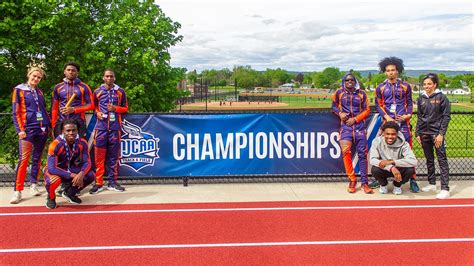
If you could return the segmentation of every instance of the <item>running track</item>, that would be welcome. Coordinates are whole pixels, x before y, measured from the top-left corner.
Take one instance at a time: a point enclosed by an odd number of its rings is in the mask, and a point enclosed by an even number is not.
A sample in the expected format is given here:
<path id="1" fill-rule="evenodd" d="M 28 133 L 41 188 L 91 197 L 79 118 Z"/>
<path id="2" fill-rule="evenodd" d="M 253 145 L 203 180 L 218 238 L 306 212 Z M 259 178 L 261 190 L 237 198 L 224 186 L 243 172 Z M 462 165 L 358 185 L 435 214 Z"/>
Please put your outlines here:
<path id="1" fill-rule="evenodd" d="M 61 207 L 51 212 L 44 207 L 14 207 L 0 208 L 0 265 L 21 264 L 49 265 L 56 264 L 98 264 L 135 265 L 139 264 L 182 265 L 249 265 L 356 264 L 445 264 L 472 265 L 474 261 L 474 199 L 449 199 L 451 200 L 340 201 L 269 202 L 249 203 L 169 204 L 78 206 L 67 205 L 58 200 Z"/>

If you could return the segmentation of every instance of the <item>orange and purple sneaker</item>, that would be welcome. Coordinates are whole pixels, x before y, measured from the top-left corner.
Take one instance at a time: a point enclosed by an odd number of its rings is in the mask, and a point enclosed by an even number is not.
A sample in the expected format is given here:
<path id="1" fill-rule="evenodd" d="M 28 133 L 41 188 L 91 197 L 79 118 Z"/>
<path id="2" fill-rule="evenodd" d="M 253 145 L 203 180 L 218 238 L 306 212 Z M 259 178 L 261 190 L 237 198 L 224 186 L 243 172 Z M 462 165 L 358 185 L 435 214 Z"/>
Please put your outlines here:
<path id="1" fill-rule="evenodd" d="M 356 186 L 357 182 L 353 181 L 352 180 L 349 184 L 349 188 L 348 186 L 347 191 L 350 193 L 355 193 L 356 191 Z"/>
<path id="2" fill-rule="evenodd" d="M 366 184 L 362 184 L 361 186 L 361 190 L 362 190 L 367 194 L 371 194 L 373 193 L 373 189 L 368 186 L 370 185 Z"/>

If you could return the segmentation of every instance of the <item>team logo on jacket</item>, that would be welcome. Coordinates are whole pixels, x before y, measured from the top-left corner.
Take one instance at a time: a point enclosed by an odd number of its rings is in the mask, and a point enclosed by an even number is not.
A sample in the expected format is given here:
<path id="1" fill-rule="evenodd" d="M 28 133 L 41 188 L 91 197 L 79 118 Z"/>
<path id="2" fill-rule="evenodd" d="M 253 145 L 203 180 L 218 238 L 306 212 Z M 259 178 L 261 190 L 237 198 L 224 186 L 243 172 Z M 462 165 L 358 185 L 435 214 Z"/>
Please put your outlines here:
<path id="1" fill-rule="evenodd" d="M 121 139 L 121 158 L 119 163 L 132 169 L 136 172 L 148 166 L 154 166 L 155 159 L 159 158 L 158 151 L 159 153 L 159 143 L 160 139 L 149 133 L 143 132 L 139 126 L 124 120 L 122 126 L 124 133 Z"/>

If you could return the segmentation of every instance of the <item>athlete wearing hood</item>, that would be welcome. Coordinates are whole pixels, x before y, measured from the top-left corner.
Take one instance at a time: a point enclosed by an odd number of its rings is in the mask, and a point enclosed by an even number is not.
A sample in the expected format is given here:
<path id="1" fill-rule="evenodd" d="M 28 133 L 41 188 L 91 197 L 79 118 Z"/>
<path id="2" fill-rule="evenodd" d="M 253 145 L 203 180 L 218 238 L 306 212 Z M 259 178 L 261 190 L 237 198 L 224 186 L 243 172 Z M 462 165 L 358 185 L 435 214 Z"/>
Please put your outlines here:
<path id="1" fill-rule="evenodd" d="M 371 171 L 373 176 L 376 178 L 380 185 L 379 193 L 386 194 L 388 191 L 387 187 L 388 181 L 388 177 L 394 177 L 393 186 L 394 184 L 393 194 L 398 195 L 402 194 L 401 185 L 407 182 L 414 173 L 414 168 L 417 164 L 417 160 L 409 144 L 405 140 L 396 121 L 388 121 L 382 127 L 383 134 L 374 139 L 370 150 L 370 163 L 372 166 Z"/>
<path id="2" fill-rule="evenodd" d="M 368 148 L 366 134 L 366 118 L 370 113 L 368 97 L 365 92 L 361 90 L 358 82 L 354 75 L 348 73 L 342 79 L 342 87 L 336 91 L 333 97 L 332 108 L 333 113 L 337 115 L 340 119 L 340 135 L 339 139 L 342 152 L 343 161 L 346 172 L 350 181 L 348 189 L 348 193 L 355 193 L 356 189 L 357 181 L 352 163 L 352 151 L 351 153 L 352 144 L 355 144 L 360 164 L 361 188 L 366 193 L 373 193 L 372 189 L 368 187 L 368 165 L 367 158 Z"/>
<path id="3" fill-rule="evenodd" d="M 433 147 L 435 148 L 438 159 L 438 163 L 440 168 L 441 190 L 435 198 L 442 199 L 449 198 L 449 169 L 446 152 L 446 146 L 445 137 L 450 119 L 450 104 L 448 99 L 438 88 L 438 75 L 431 73 L 424 77 L 423 84 L 424 91 L 421 96 L 417 101 L 418 117 L 416 128 L 417 141 L 421 144 L 426 158 L 429 185 L 422 188 L 423 192 L 436 191 L 436 183 L 434 157 Z"/>

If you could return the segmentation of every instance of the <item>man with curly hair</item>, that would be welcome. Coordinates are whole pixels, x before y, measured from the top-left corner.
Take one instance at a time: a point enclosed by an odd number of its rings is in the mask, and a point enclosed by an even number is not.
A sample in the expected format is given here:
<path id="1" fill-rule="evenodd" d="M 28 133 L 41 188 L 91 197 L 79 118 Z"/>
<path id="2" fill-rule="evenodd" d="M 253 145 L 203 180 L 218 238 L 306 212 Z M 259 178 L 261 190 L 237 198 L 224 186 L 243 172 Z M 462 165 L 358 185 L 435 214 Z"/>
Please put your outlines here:
<path id="1" fill-rule="evenodd" d="M 396 57 L 386 57 L 379 62 L 379 71 L 385 73 L 387 79 L 376 87 L 376 108 L 378 112 L 383 119 L 383 122 L 394 121 L 399 125 L 401 133 L 412 148 L 412 138 L 410 120 L 412 116 L 413 109 L 412 90 L 411 86 L 406 82 L 402 81 L 399 76 L 404 70 L 403 60 Z M 410 190 L 415 193 L 419 192 L 419 188 L 415 179 L 415 173 L 410 180 Z M 369 185 L 373 188 L 379 187 L 378 181 L 374 181 Z"/>

